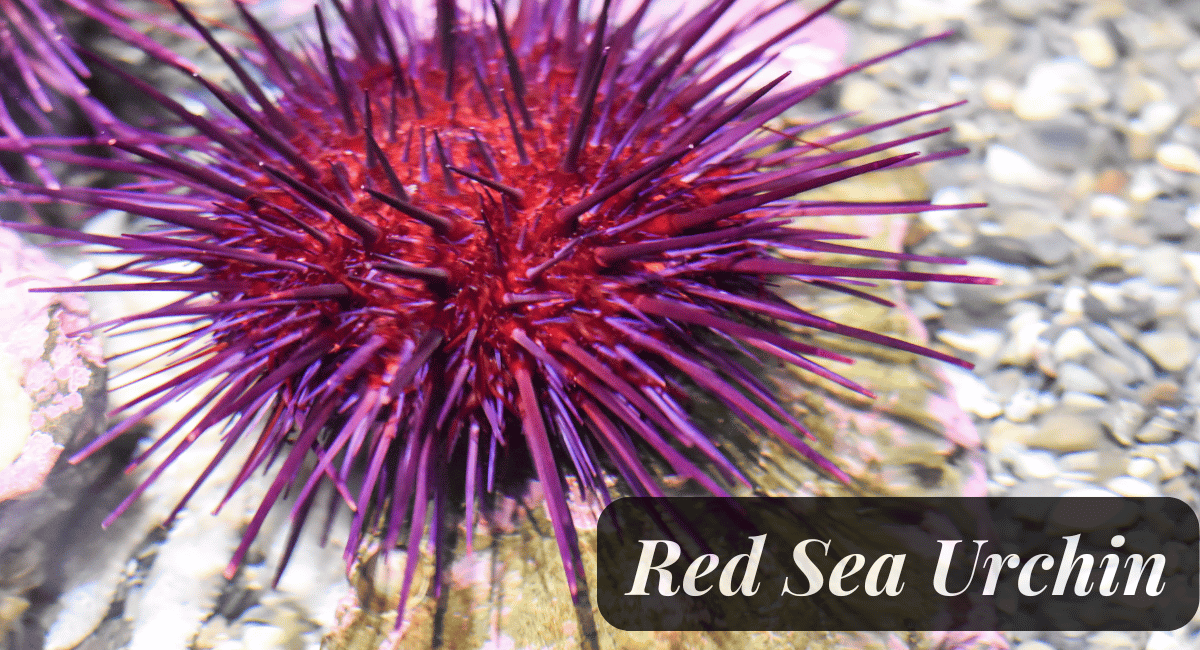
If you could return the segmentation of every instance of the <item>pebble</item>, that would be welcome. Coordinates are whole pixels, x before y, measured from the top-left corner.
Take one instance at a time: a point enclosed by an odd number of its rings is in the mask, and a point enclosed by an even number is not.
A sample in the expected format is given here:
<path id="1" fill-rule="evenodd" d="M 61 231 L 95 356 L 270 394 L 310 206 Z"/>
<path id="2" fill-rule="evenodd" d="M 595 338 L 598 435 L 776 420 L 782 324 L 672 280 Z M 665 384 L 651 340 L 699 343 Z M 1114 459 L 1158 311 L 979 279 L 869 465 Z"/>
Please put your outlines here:
<path id="1" fill-rule="evenodd" d="M 1193 174 L 1200 174 L 1200 155 L 1195 148 L 1179 143 L 1170 143 L 1159 146 L 1155 153 L 1155 157 L 1158 163 L 1171 170 Z"/>
<path id="2" fill-rule="evenodd" d="M 1108 68 L 1116 62 L 1118 54 L 1110 39 L 1102 29 L 1095 27 L 1088 27 L 1074 31 L 1072 38 L 1079 53 L 1080 58 L 1094 67 L 1101 68 Z"/>
<path id="3" fill-rule="evenodd" d="M 1175 451 L 1186 466 L 1194 470 L 1200 469 L 1200 442 L 1192 440 L 1183 440 L 1172 445 Z"/>
<path id="4" fill-rule="evenodd" d="M 1029 479 L 1043 479 L 1052 477 L 1058 474 L 1059 468 L 1054 454 L 1047 451 L 1029 451 L 1018 456 L 1015 460 L 1013 468 L 1018 477 Z M 1150 465 L 1154 465 L 1152 460 Z"/>
<path id="5" fill-rule="evenodd" d="M 1100 465 L 1101 457 L 1099 452 L 1095 450 L 1088 450 L 1061 455 L 1058 460 L 1059 465 L 1065 470 L 1074 471 L 1095 471 Z"/>
<path id="6" fill-rule="evenodd" d="M 1059 367 L 1057 380 L 1060 387 L 1067 391 L 1073 391 L 1098 395 L 1106 395 L 1109 390 L 1107 382 L 1087 368 L 1077 363 L 1071 362 L 1066 362 Z"/>
<path id="7" fill-rule="evenodd" d="M 1148 332 L 1138 336 L 1137 343 L 1140 349 L 1153 361 L 1160 367 L 1169 372 L 1177 372 L 1189 367 L 1193 360 L 1194 352 L 1190 339 L 1186 331 L 1181 328 Z"/>
<path id="8" fill-rule="evenodd" d="M 1023 642 L 1016 646 L 1015 646 L 1014 650 L 1055 650 L 1054 647 L 1042 641 L 1033 640 Z"/>
<path id="9" fill-rule="evenodd" d="M 1088 335 L 1078 328 L 1072 327 L 1063 331 L 1055 341 L 1052 350 L 1055 359 L 1061 362 L 1071 360 L 1077 360 L 1094 353 L 1098 350 Z"/>
<path id="10" fill-rule="evenodd" d="M 1004 416 L 1010 421 L 1020 423 L 1029 421 L 1036 412 L 1038 405 L 1038 395 L 1036 391 L 1029 388 L 1018 391 L 1004 408 Z"/>
<path id="11" fill-rule="evenodd" d="M 1043 416 L 1040 423 L 1040 435 L 1029 441 L 1029 446 L 1044 449 L 1063 452 L 1083 451 L 1093 449 L 1103 438 L 1103 430 L 1094 412 L 1078 412 L 1060 408 Z"/>
<path id="12" fill-rule="evenodd" d="M 1158 469 L 1158 465 L 1154 460 L 1147 458 L 1131 458 L 1126 469 L 1128 475 L 1140 479 L 1148 479 Z"/>
<path id="13" fill-rule="evenodd" d="M 1138 497 L 1147 497 L 1158 496 L 1160 492 L 1157 486 L 1145 480 L 1131 476 L 1122 476 L 1109 480 L 1104 485 L 1120 495 L 1133 498 Z"/>
<path id="14" fill-rule="evenodd" d="M 1026 120 L 1046 120 L 1060 117 L 1073 108 L 1097 108 L 1107 103 L 1110 98 L 1106 86 L 1092 67 L 1079 58 L 1064 57 L 1055 60 L 1039 62 L 1032 68 L 1023 86 L 1014 98 L 1013 109 L 1017 116 Z"/>
<path id="15" fill-rule="evenodd" d="M 1175 436 L 1177 432 L 1176 427 L 1171 424 L 1167 419 L 1160 416 L 1154 417 L 1138 430 L 1135 436 L 1137 441 L 1145 443 L 1163 443 L 1170 442 Z"/>
<path id="16" fill-rule="evenodd" d="M 1040 167 L 1026 156 L 1009 147 L 993 143 L 987 149 L 984 162 L 985 171 L 991 179 L 1002 184 L 1013 185 L 1037 191 L 1049 191 L 1058 186 L 1060 181 L 1054 174 Z"/>

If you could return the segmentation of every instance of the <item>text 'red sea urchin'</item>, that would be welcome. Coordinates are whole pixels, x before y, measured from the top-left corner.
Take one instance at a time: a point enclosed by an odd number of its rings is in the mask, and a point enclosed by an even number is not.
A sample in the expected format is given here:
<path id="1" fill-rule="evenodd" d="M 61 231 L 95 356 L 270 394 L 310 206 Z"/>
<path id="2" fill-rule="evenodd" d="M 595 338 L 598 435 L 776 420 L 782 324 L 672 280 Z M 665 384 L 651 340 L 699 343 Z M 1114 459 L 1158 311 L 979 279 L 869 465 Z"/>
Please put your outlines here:
<path id="1" fill-rule="evenodd" d="M 139 256 L 115 271 L 147 282 L 87 286 L 85 291 L 158 289 L 189 292 L 189 297 L 122 322 L 167 318 L 195 324 L 191 337 L 205 348 L 179 376 L 121 407 L 128 418 L 80 453 L 89 454 L 165 403 L 215 380 L 192 413 L 201 419 L 193 432 L 174 426 L 153 447 L 184 436 L 147 482 L 193 443 L 197 435 L 226 420 L 225 440 L 209 471 L 260 416 L 265 425 L 229 492 L 266 464 L 282 463 L 229 568 L 235 571 L 272 505 L 297 480 L 293 517 L 302 523 L 319 485 L 330 482 L 355 514 L 348 557 L 374 529 L 391 549 L 405 532 L 409 549 L 420 541 L 430 506 L 436 530 L 449 511 L 448 495 L 464 490 L 468 517 L 502 474 L 529 472 L 541 481 L 572 592 L 582 571 L 564 489 L 564 474 L 575 474 L 585 490 L 605 496 L 604 471 L 615 470 L 636 495 L 662 494 L 639 454 L 654 452 L 675 472 L 723 495 L 723 485 L 749 482 L 687 415 L 679 382 L 693 385 L 753 428 L 780 439 L 835 476 L 846 476 L 804 443 L 805 429 L 747 365 L 779 359 L 867 394 L 816 361 L 849 359 L 788 336 L 771 323 L 791 323 L 956 362 L 941 353 L 808 314 L 771 293 L 773 275 L 857 295 L 862 279 L 986 282 L 976 278 L 873 268 L 835 267 L 777 257 L 777 250 L 829 251 L 900 260 L 953 261 L 850 248 L 834 242 L 851 236 L 793 227 L 788 219 L 803 215 L 905 213 L 927 203 L 828 203 L 793 198 L 798 193 L 877 169 L 912 164 L 959 153 L 870 157 L 886 149 L 942 132 L 932 131 L 870 147 L 834 150 L 856 137 L 945 107 L 791 146 L 806 127 L 777 131 L 766 124 L 836 78 L 890 55 L 804 85 L 744 87 L 753 72 L 830 4 L 734 61 L 724 56 L 736 30 L 770 20 L 785 3 L 755 12 L 725 33 L 713 28 L 734 2 L 724 0 L 662 25 L 644 24 L 649 1 L 633 4 L 622 22 L 606 1 L 594 20 L 579 19 L 578 1 L 524 0 L 512 12 L 493 4 L 466 10 L 440 0 L 428 35 L 418 14 L 382 2 L 332 3 L 338 17 L 315 10 L 318 38 L 296 50 L 286 49 L 239 5 L 255 44 L 243 57 L 226 50 L 185 8 L 172 0 L 178 12 L 223 58 L 242 86 L 239 92 L 196 78 L 216 100 L 210 116 L 198 116 L 147 84 L 96 58 L 202 137 L 181 137 L 177 145 L 126 128 L 107 142 L 119 159 L 104 165 L 152 179 L 132 190 L 21 189 L 150 217 L 167 225 L 160 231 L 116 237 L 75 236 Z M 194 272 L 168 271 L 165 262 L 199 262 Z M 408 562 L 404 595 L 416 564 Z"/>

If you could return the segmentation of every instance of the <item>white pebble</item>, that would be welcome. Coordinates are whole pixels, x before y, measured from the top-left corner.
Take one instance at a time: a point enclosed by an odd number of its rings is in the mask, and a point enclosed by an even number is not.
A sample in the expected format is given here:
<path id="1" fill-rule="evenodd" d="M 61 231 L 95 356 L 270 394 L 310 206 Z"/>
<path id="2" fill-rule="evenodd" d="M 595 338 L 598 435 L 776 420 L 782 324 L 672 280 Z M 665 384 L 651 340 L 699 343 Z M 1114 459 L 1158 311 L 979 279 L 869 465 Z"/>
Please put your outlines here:
<path id="1" fill-rule="evenodd" d="M 1038 396 L 1035 390 L 1029 389 L 1024 389 L 1016 392 L 1011 400 L 1006 406 L 1004 410 L 1004 414 L 1007 419 L 1013 422 L 1025 422 L 1031 419 L 1038 407 Z"/>
<path id="2" fill-rule="evenodd" d="M 1013 101 L 1014 112 L 1024 120 L 1046 120 L 1060 117 L 1070 109 L 1076 107 L 1097 108 L 1110 101 L 1107 86 L 1099 77 L 1093 68 L 1082 60 L 1072 57 L 1065 57 L 1051 61 L 1038 63 L 1032 69 L 1024 85 Z"/>
<path id="3" fill-rule="evenodd" d="M 1055 650 L 1054 647 L 1044 642 L 1036 640 L 1032 640 L 1023 642 L 1016 646 L 1014 650 Z"/>
<path id="4" fill-rule="evenodd" d="M 1002 413 L 1003 409 L 998 402 L 995 393 L 975 374 L 958 367 L 947 365 L 944 369 L 945 374 L 954 391 L 958 402 L 963 409 L 985 419 L 995 418 Z"/>
<path id="5" fill-rule="evenodd" d="M 1158 487 L 1144 480 L 1130 476 L 1122 476 L 1109 480 L 1104 486 L 1123 496 L 1134 498 L 1139 497 L 1151 497 L 1159 495 Z"/>
<path id="6" fill-rule="evenodd" d="M 1057 380 L 1059 385 L 1065 390 L 1098 395 L 1107 395 L 1109 388 L 1107 382 L 1087 368 L 1074 362 L 1066 362 L 1059 367 Z"/>
<path id="7" fill-rule="evenodd" d="M 1142 479 L 1148 479 L 1158 468 L 1158 463 L 1151 459 L 1147 458 L 1134 458 L 1129 461 L 1126 471 L 1131 476 Z"/>
<path id="8" fill-rule="evenodd" d="M 1079 52 L 1079 56 L 1087 63 L 1098 68 L 1106 68 L 1114 64 L 1117 59 L 1117 52 L 1111 41 L 1102 29 L 1094 27 L 1087 27 L 1076 31 L 1072 34 L 1072 38 Z"/>
<path id="9" fill-rule="evenodd" d="M 1055 359 L 1060 362 L 1070 360 L 1077 360 L 1083 357 L 1096 352 L 1097 348 L 1090 338 L 1080 328 L 1072 327 L 1063 331 L 1054 344 L 1052 350 Z"/>
<path id="10" fill-rule="evenodd" d="M 1115 492 L 1102 488 L 1091 486 L 1093 487 L 1083 487 L 1070 490 L 1062 494 L 1061 497 L 1109 498 L 1119 496 Z"/>
<path id="11" fill-rule="evenodd" d="M 1169 101 L 1161 100 L 1145 104 L 1139 113 L 1138 117 L 1131 122 L 1131 128 L 1137 129 L 1148 134 L 1160 135 L 1166 132 L 1179 118 L 1183 110 L 1176 104 Z"/>
<path id="12" fill-rule="evenodd" d="M 1175 372 L 1183 370 L 1191 365 L 1194 354 L 1194 350 L 1187 332 L 1181 329 L 1168 329 L 1142 334 L 1137 341 L 1139 347 L 1152 360 L 1167 372 Z"/>
<path id="13" fill-rule="evenodd" d="M 1146 646 L 1146 650 L 1184 650 L 1185 644 L 1172 633 L 1163 631 L 1154 631 L 1149 636 Z"/>
<path id="14" fill-rule="evenodd" d="M 1183 440 L 1172 445 L 1176 452 L 1187 466 L 1193 469 L 1200 469 L 1200 442 L 1192 440 Z"/>
<path id="15" fill-rule="evenodd" d="M 1163 166 L 1176 171 L 1194 174 L 1200 174 L 1200 154 L 1194 148 L 1178 143 L 1170 143 L 1159 146 L 1156 152 L 1156 160 Z"/>
<path id="16" fill-rule="evenodd" d="M 993 144 L 986 151 L 984 163 L 985 170 L 988 176 L 999 183 L 1023 187 L 1031 190 L 1044 192 L 1052 190 L 1059 185 L 1059 181 L 1055 175 L 1039 166 L 1024 155 L 1006 146 Z"/>
<path id="17" fill-rule="evenodd" d="M 1029 451 L 1015 458 L 1014 469 L 1018 476 L 1027 479 L 1041 479 L 1053 477 L 1058 473 L 1058 466 L 1054 454 L 1044 451 Z"/>

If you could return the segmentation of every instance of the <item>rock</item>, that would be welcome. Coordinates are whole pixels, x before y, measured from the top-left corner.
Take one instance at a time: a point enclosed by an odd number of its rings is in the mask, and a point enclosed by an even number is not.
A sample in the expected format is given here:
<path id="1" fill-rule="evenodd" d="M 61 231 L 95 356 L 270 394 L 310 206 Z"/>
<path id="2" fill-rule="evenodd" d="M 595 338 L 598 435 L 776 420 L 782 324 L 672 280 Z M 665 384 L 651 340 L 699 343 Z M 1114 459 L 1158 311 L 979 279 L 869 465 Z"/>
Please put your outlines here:
<path id="1" fill-rule="evenodd" d="M 1071 360 L 1078 360 L 1099 350 L 1089 337 L 1079 328 L 1073 327 L 1065 330 L 1059 336 L 1054 343 L 1052 350 L 1055 359 L 1060 362 Z"/>
<path id="2" fill-rule="evenodd" d="M 1117 51 L 1105 31 L 1097 27 L 1086 27 L 1076 31 L 1071 35 L 1081 59 L 1094 67 L 1101 68 L 1107 68 L 1113 65 L 1117 59 Z"/>
<path id="3" fill-rule="evenodd" d="M 1031 389 L 1024 389 L 1016 392 L 1004 409 L 1004 416 L 1010 421 L 1019 423 L 1028 421 L 1032 418 L 1036 411 L 1038 406 L 1038 396 L 1037 392 Z"/>
<path id="4" fill-rule="evenodd" d="M 1013 110 L 1020 118 L 1028 120 L 1045 120 L 1060 117 L 1073 108 L 1096 108 L 1109 102 L 1107 86 L 1090 66 L 1080 59 L 1072 57 L 1063 57 L 1056 60 L 1036 63 L 1013 102 Z"/>
<path id="5" fill-rule="evenodd" d="M 1024 479 L 1043 479 L 1052 477 L 1058 474 L 1059 468 L 1054 454 L 1046 451 L 1029 451 L 1018 455 L 1014 460 L 1013 465 L 1014 470 L 1018 476 Z M 1151 466 L 1155 465 L 1151 460 Z"/>
<path id="6" fill-rule="evenodd" d="M 14 232 L 0 227 L 0 301 L 8 317 L 0 334 L 0 411 L 5 414 L 0 420 L 0 501 L 24 495 L 40 487 L 64 448 L 75 448 L 103 423 L 104 395 L 104 364 L 99 341 L 84 329 L 89 325 L 88 303 L 76 294 L 31 293 L 28 289 L 72 284 L 63 269 L 46 259 L 42 253 L 24 245 Z"/>
<path id="7" fill-rule="evenodd" d="M 1180 458 L 1189 468 L 1196 469 L 1200 469 L 1200 442 L 1192 440 L 1183 440 L 1174 444 L 1173 448 Z"/>
<path id="8" fill-rule="evenodd" d="M 1177 428 L 1166 419 L 1161 416 L 1155 416 L 1137 431 L 1135 437 L 1139 442 L 1148 443 L 1163 443 L 1170 442 L 1175 436 L 1177 432 Z"/>
<path id="9" fill-rule="evenodd" d="M 1131 445 L 1134 440 L 1134 432 L 1144 421 L 1146 413 L 1142 406 L 1132 401 L 1122 400 L 1117 405 L 1105 422 L 1114 438 L 1123 445 Z"/>
<path id="10" fill-rule="evenodd" d="M 1195 148 L 1179 143 L 1170 143 L 1159 146 L 1155 153 L 1155 157 L 1158 163 L 1169 169 L 1192 174 L 1200 174 L 1200 155 Z"/>
<path id="11" fill-rule="evenodd" d="M 1002 184 L 1013 185 L 1036 191 L 1046 192 L 1058 187 L 1061 181 L 1053 174 L 1037 165 L 1026 156 L 1004 145 L 994 144 L 989 146 L 985 154 L 984 167 L 987 174 L 991 179 Z"/>
<path id="12" fill-rule="evenodd" d="M 1127 466 L 1126 471 L 1129 476 L 1141 479 L 1148 479 L 1158 469 L 1158 465 L 1154 460 L 1147 458 L 1131 458 Z"/>
<path id="13" fill-rule="evenodd" d="M 1040 434 L 1028 441 L 1029 446 L 1055 451 L 1066 452 L 1083 451 L 1093 449 L 1103 438 L 1103 431 L 1097 412 L 1075 412 L 1060 408 L 1043 416 L 1039 424 Z"/>
<path id="14" fill-rule="evenodd" d="M 1085 367 L 1073 362 L 1065 362 L 1059 367 L 1057 380 L 1060 387 L 1067 391 L 1075 391 L 1097 395 L 1107 395 L 1109 388 L 1107 382 Z"/>
<path id="15" fill-rule="evenodd" d="M 1158 366 L 1169 372 L 1177 372 L 1189 367 L 1195 355 L 1195 350 L 1185 329 L 1179 328 L 1150 332 L 1140 335 L 1137 340 L 1138 347 Z"/>
<path id="16" fill-rule="evenodd" d="M 1123 496 L 1130 497 L 1148 497 L 1159 496 L 1160 492 L 1157 486 L 1141 479 L 1130 476 L 1122 476 L 1112 479 L 1104 484 L 1107 488 Z"/>

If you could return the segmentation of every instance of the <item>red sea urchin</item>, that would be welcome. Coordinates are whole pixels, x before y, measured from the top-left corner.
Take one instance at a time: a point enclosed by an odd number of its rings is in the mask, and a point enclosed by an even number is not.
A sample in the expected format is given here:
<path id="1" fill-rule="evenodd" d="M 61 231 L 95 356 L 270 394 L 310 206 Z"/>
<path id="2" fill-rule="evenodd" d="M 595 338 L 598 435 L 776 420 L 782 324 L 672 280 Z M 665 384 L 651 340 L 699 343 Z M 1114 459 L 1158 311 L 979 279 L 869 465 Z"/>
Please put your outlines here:
<path id="1" fill-rule="evenodd" d="M 94 166 L 143 179 L 122 189 L 57 188 L 7 183 L 21 193 L 127 211 L 163 223 L 156 231 L 107 238 L 41 227 L 23 228 L 110 247 L 135 259 L 107 272 L 140 280 L 79 287 L 81 291 L 183 290 L 186 297 L 118 324 L 177 322 L 194 326 L 183 340 L 202 345 L 178 375 L 121 407 L 122 421 L 75 456 L 88 455 L 170 400 L 203 389 L 196 408 L 157 440 L 134 464 L 172 440 L 176 447 L 112 516 L 125 509 L 164 468 L 211 428 L 223 429 L 224 443 L 196 486 L 244 435 L 258 436 L 229 493 L 257 469 L 276 464 L 274 479 L 226 572 L 235 572 L 268 512 L 291 485 L 297 531 L 320 484 L 331 483 L 354 514 L 348 561 L 369 533 L 415 548 L 431 513 L 437 531 L 461 490 L 468 518 L 504 474 L 540 479 L 572 593 L 582 572 L 563 479 L 573 473 L 585 490 L 607 497 L 603 473 L 615 470 L 634 495 L 662 494 L 642 459 L 648 452 L 717 495 L 746 479 L 689 416 L 680 386 L 689 385 L 759 432 L 775 436 L 836 477 L 846 475 L 804 443 L 805 428 L 754 373 L 755 365 L 782 360 L 868 395 L 815 360 L 851 360 L 787 335 L 776 323 L 795 324 L 966 365 L 947 355 L 807 313 L 771 292 L 776 275 L 863 297 L 855 285 L 874 279 L 983 283 L 985 279 L 880 268 L 830 266 L 778 256 L 779 250 L 824 251 L 903 261 L 955 262 L 845 246 L 851 235 L 795 227 L 792 217 L 837 214 L 897 214 L 932 208 L 926 203 L 805 201 L 794 195 L 867 172 L 941 158 L 959 151 L 878 157 L 884 150 L 942 133 L 936 130 L 861 148 L 849 143 L 863 134 L 949 108 L 941 107 L 806 142 L 799 137 L 818 124 L 777 130 L 768 123 L 845 74 L 944 36 L 935 36 L 815 81 L 789 86 L 780 77 L 758 86 L 751 77 L 833 1 L 741 56 L 727 56 L 736 31 L 772 20 L 788 0 L 716 28 L 735 2 L 723 0 L 650 26 L 649 2 L 626 2 L 624 18 L 608 2 L 584 19 L 577 0 L 523 0 L 512 7 L 438 0 L 431 20 L 399 3 L 331 0 L 333 14 L 315 9 L 315 37 L 294 49 L 286 48 L 239 4 L 253 42 L 244 54 L 227 50 L 183 5 L 170 2 L 222 59 L 240 83 L 237 92 L 194 75 L 215 101 L 200 115 L 101 56 L 87 55 L 161 110 L 169 124 L 101 131 L 111 158 L 91 159 Z M 103 11 L 89 11 L 133 45 L 191 74 L 192 66 Z M 32 153 L 67 156 L 49 137 Z M 181 260 L 196 263 L 190 271 L 167 266 Z M 416 564 L 408 562 L 404 595 Z"/>

